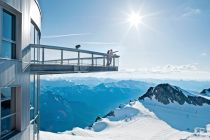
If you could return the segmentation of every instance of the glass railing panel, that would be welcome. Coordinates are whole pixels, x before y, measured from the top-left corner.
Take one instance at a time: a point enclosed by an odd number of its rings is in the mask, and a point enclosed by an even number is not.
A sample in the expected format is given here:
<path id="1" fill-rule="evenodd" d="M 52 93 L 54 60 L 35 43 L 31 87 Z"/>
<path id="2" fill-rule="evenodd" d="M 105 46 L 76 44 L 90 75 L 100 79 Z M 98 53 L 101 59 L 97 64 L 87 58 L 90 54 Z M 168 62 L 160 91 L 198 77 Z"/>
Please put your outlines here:
<path id="1" fill-rule="evenodd" d="M 107 56 L 99 55 L 94 55 L 93 60 L 94 58 L 94 66 L 106 66 L 106 59 L 105 61 L 106 57 Z"/>
<path id="2" fill-rule="evenodd" d="M 112 66 L 117 67 L 119 66 L 119 57 L 115 56 L 113 56 L 113 62 Z"/>
<path id="3" fill-rule="evenodd" d="M 44 52 L 44 64 L 61 64 L 61 51 L 60 50 L 46 49 L 45 47 Z"/>
<path id="4" fill-rule="evenodd" d="M 78 63 L 78 52 L 72 51 L 65 51 L 64 49 L 63 54 L 63 64 L 66 65 L 77 65 Z"/>
<path id="5" fill-rule="evenodd" d="M 84 53 L 80 52 L 80 65 L 85 66 L 91 66 L 92 64 L 92 54 L 86 53 Z"/>

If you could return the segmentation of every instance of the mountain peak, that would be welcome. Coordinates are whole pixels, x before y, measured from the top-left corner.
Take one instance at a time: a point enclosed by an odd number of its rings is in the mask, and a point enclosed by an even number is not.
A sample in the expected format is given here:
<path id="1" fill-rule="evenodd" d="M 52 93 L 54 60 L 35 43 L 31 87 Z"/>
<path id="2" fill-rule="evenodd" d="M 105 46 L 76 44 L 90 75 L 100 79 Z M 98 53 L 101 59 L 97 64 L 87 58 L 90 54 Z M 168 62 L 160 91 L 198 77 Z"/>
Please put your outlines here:
<path id="1" fill-rule="evenodd" d="M 210 93 L 210 88 L 209 89 L 205 89 L 200 93 L 203 94 Z"/>
<path id="2" fill-rule="evenodd" d="M 146 93 L 142 96 L 138 99 L 140 100 L 143 100 L 147 98 L 151 99 L 152 100 L 156 100 L 161 103 L 166 105 L 171 103 L 175 103 L 175 102 L 181 105 L 186 104 L 184 103 L 190 104 L 202 106 L 205 103 L 210 105 L 210 100 L 207 99 L 198 95 L 191 94 L 191 93 L 184 90 L 178 87 L 170 85 L 171 84 L 165 83 L 167 84 L 160 84 L 155 87 L 150 87 Z"/>
<path id="3" fill-rule="evenodd" d="M 155 93 L 159 93 L 164 91 L 172 94 L 175 92 L 182 92 L 178 87 L 170 85 L 171 84 L 166 83 L 164 84 L 160 84 L 155 87 L 154 90 Z"/>
<path id="4" fill-rule="evenodd" d="M 210 97 L 210 88 L 209 89 L 205 89 L 200 93 L 203 97 L 203 95 L 209 97 Z"/>

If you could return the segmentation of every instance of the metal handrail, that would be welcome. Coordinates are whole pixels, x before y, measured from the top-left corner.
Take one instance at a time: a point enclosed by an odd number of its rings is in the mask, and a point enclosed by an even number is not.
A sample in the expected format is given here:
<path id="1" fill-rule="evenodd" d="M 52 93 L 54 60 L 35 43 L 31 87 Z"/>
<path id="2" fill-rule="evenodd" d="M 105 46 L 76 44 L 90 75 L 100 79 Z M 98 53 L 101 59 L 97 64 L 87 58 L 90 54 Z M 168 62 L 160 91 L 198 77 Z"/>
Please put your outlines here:
<path id="1" fill-rule="evenodd" d="M 32 48 L 42 48 L 47 49 L 58 50 L 69 51 L 74 52 L 78 52 L 90 54 L 99 55 L 107 56 L 107 54 L 105 53 L 98 52 L 85 50 L 73 48 L 62 47 L 56 46 L 41 45 L 30 44 L 29 46 Z M 115 57 L 119 58 L 121 56 L 115 55 Z"/>
<path id="2" fill-rule="evenodd" d="M 93 51 L 84 50 L 73 48 L 60 47 L 56 46 L 40 45 L 31 44 L 30 46 L 23 51 L 26 53 L 28 49 L 31 54 L 31 50 L 34 49 L 34 58 L 29 62 L 31 63 L 38 64 L 42 64 L 53 63 L 63 65 L 72 65 L 72 62 L 69 61 L 77 61 L 75 64 L 79 66 L 82 65 L 84 65 L 83 61 L 86 60 L 90 60 L 90 63 L 86 63 L 85 65 L 99 66 L 105 66 L 106 68 L 106 61 L 108 54 L 104 53 L 97 52 Z M 57 58 L 52 60 L 45 60 L 46 50 L 56 50 L 58 51 L 60 55 L 58 59 Z M 75 58 L 70 58 L 64 59 L 64 51 L 67 52 L 75 52 L 76 54 L 77 55 L 73 57 Z M 114 54 L 112 58 L 113 58 L 113 64 L 108 66 L 112 66 L 115 67 L 116 65 L 116 59 L 117 59 L 121 56 Z M 89 57 L 81 57 L 81 54 L 92 55 Z M 99 63 L 101 62 L 103 64 L 98 64 L 99 61 Z M 36 57 L 35 54 L 38 54 Z"/>

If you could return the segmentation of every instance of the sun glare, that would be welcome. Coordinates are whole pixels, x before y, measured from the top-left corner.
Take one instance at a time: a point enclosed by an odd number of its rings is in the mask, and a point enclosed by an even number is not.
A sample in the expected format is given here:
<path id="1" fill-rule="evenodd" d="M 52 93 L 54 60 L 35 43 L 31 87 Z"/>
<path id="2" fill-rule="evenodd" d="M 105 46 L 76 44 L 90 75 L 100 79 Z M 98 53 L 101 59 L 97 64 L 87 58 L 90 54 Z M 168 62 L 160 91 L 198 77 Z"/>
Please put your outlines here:
<path id="1" fill-rule="evenodd" d="M 141 24 L 142 20 L 142 18 L 138 13 L 132 12 L 132 13 L 128 15 L 128 21 L 133 28 L 133 26 L 137 28 L 138 28 L 139 24 Z"/>

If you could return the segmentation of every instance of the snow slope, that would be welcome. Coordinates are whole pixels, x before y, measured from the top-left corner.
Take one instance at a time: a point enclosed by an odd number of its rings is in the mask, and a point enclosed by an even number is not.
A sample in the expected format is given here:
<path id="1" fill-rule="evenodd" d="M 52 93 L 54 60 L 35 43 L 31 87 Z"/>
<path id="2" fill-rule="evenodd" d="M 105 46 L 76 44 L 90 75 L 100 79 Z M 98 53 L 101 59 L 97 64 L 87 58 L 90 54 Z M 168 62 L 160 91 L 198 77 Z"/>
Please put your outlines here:
<path id="1" fill-rule="evenodd" d="M 109 115 L 105 118 L 103 118 L 94 123 L 92 127 L 88 129 L 75 128 L 71 131 L 68 131 L 63 133 L 59 133 L 41 132 L 40 134 L 41 140 L 174 140 L 183 139 L 188 140 L 200 139 L 205 140 L 210 139 L 210 134 L 203 136 L 199 136 L 193 135 L 193 133 L 182 131 L 177 130 L 171 127 L 163 121 L 157 118 L 155 114 L 151 112 L 143 106 L 140 102 L 136 101 L 137 102 L 132 102 L 128 105 L 124 106 L 125 107 L 115 109 L 114 112 Z"/>
<path id="2" fill-rule="evenodd" d="M 208 124 L 210 123 L 210 102 L 209 97 L 196 93 L 186 91 L 178 87 L 172 86 L 168 84 L 160 84 L 155 87 L 151 87 L 144 95 L 139 98 L 140 102 L 148 109 L 156 114 L 156 116 L 174 128 L 183 131 L 188 131 L 193 132 L 196 127 L 204 127 Z"/>

